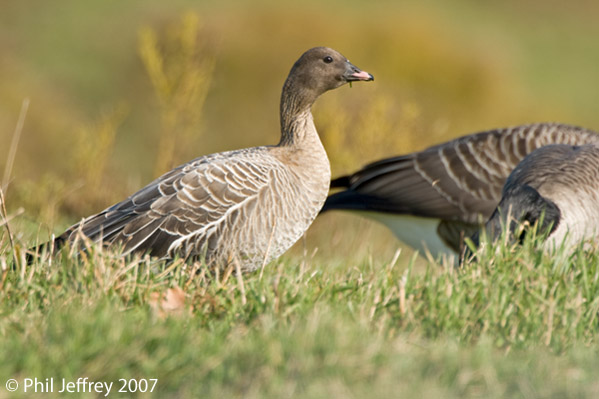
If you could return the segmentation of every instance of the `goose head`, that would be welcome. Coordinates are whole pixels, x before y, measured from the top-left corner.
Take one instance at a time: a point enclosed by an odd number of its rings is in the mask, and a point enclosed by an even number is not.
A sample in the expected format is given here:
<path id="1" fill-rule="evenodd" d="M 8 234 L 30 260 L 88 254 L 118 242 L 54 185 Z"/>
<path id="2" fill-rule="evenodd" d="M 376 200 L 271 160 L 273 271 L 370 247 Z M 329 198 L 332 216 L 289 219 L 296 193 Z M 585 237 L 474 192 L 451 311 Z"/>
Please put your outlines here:
<path id="1" fill-rule="evenodd" d="M 313 100 L 324 92 L 337 88 L 349 82 L 356 81 L 371 81 L 375 79 L 370 73 L 361 70 L 350 62 L 349 60 L 336 50 L 326 47 L 315 47 L 305 52 L 294 64 L 289 74 L 288 81 L 292 86 L 299 90 L 303 91 L 303 95 L 311 100 Z"/>

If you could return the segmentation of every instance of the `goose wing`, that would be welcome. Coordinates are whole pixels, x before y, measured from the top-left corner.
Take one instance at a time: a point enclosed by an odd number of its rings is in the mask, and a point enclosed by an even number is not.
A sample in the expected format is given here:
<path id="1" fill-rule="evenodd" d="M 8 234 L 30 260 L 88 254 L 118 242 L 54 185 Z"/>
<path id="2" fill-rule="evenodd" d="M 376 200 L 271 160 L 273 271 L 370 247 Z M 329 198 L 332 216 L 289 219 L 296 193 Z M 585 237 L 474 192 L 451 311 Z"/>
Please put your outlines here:
<path id="1" fill-rule="evenodd" d="M 153 256 L 164 257 L 172 256 L 173 252 L 186 245 L 188 240 L 201 241 L 196 247 L 213 244 L 211 240 L 221 224 L 226 223 L 233 210 L 241 208 L 253 202 L 270 183 L 269 165 L 265 164 L 264 159 L 242 151 L 238 151 L 199 158 L 171 171 L 157 179 L 127 199 L 69 228 L 63 235 L 72 240 L 77 231 L 82 231 L 84 235 L 95 241 L 111 242 L 121 242 L 124 246 L 124 253 L 137 252 L 150 252 Z M 209 246 L 204 249 L 210 251 Z"/>

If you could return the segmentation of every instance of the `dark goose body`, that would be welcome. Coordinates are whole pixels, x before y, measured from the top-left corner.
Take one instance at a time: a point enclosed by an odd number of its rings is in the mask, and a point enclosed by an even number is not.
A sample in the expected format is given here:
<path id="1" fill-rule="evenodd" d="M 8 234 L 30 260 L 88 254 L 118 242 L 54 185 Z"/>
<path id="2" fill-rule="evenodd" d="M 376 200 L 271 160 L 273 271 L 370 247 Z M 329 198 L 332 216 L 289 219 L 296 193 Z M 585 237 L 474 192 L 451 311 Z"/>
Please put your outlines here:
<path id="1" fill-rule="evenodd" d="M 422 252 L 430 251 L 433 256 L 458 253 L 463 245 L 463 238 L 471 236 L 491 215 L 500 201 L 503 186 L 509 174 L 525 156 L 540 147 L 555 143 L 573 145 L 599 142 L 599 135 L 593 131 L 569 125 L 550 123 L 541 123 L 487 131 L 464 136 L 421 151 L 381 160 L 368 165 L 353 174 L 333 180 L 332 187 L 342 187 L 342 191 L 330 195 L 322 210 L 347 210 L 358 211 L 388 226 L 398 238 Z"/>

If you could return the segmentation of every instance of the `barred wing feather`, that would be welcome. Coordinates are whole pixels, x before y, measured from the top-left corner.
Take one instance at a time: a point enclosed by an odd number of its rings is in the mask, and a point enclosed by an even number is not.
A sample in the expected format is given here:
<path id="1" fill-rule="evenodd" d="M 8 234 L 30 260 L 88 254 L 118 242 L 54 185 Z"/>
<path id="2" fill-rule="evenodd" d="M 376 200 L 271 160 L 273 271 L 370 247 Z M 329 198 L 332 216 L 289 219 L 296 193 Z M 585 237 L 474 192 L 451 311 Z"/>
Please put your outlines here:
<path id="1" fill-rule="evenodd" d="M 250 210 L 262 191 L 268 187 L 271 176 L 268 171 L 273 165 L 268 157 L 261 158 L 254 153 L 234 152 L 199 158 L 164 175 L 127 199 L 72 227 L 64 233 L 69 237 L 80 229 L 88 237 L 95 241 L 103 241 L 107 243 L 120 242 L 124 245 L 124 253 L 137 252 L 150 252 L 152 256 L 171 257 L 175 254 L 185 257 L 203 255 L 209 260 L 217 248 L 217 241 L 227 239 L 221 235 L 227 224 L 231 223 L 245 211 Z"/>

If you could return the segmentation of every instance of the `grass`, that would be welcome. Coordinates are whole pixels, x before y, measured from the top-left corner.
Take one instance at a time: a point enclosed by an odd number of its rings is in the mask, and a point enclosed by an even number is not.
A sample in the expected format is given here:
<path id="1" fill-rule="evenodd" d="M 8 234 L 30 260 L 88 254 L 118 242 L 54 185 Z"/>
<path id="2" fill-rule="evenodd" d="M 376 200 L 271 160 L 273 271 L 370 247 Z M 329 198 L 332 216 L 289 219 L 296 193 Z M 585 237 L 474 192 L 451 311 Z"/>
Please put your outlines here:
<path id="1" fill-rule="evenodd" d="M 336 267 L 295 257 L 285 257 L 269 265 L 264 272 L 243 276 L 243 287 L 233 273 L 210 277 L 189 272 L 196 266 L 176 262 L 168 267 L 149 259 L 124 259 L 96 248 L 84 257 L 71 257 L 66 250 L 51 259 L 8 272 L 0 293 L 0 345 L 11 350 L 0 352 L 0 374 L 6 378 L 49 378 L 73 380 L 81 377 L 118 384 L 119 378 L 157 378 L 155 397 L 374 397 L 560 397 L 592 397 L 597 395 L 599 283 L 598 255 L 582 250 L 544 254 L 531 239 L 522 247 L 492 247 L 479 256 L 479 260 L 458 271 L 433 264 L 417 268 L 410 260 L 404 269 L 394 258 L 380 267 L 367 260 Z M 10 257 L 10 246 L 5 243 L 1 258 Z"/>

